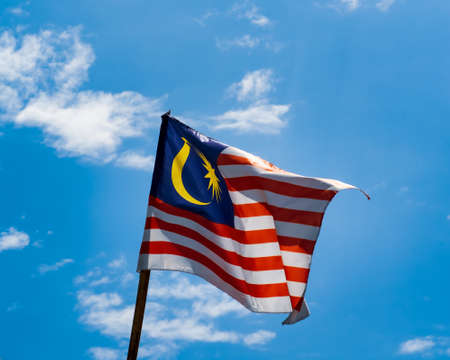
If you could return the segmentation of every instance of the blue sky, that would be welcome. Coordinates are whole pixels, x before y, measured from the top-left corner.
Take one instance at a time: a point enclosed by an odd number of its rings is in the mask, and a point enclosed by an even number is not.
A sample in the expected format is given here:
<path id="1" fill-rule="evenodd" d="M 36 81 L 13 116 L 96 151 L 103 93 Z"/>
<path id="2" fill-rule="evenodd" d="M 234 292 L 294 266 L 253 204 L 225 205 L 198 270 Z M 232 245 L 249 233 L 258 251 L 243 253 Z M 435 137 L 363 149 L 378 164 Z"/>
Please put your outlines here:
<path id="1" fill-rule="evenodd" d="M 342 191 L 329 206 L 315 252 L 307 295 L 312 315 L 294 326 L 281 326 L 284 315 L 253 314 L 200 279 L 179 273 L 152 272 L 140 354 L 146 359 L 394 359 L 450 359 L 450 237 L 450 172 L 450 52 L 449 3 L 445 1 L 380 0 L 256 1 L 225 2 L 203 1 L 180 2 L 53 0 L 20 2 L 5 0 L 0 5 L 0 257 L 0 359 L 84 359 L 111 360 L 124 358 L 138 279 L 135 269 L 143 229 L 161 113 L 167 111 L 208 135 L 262 157 L 287 170 L 306 175 L 334 178 L 362 187 L 373 197 L 369 202 L 358 191 Z"/>

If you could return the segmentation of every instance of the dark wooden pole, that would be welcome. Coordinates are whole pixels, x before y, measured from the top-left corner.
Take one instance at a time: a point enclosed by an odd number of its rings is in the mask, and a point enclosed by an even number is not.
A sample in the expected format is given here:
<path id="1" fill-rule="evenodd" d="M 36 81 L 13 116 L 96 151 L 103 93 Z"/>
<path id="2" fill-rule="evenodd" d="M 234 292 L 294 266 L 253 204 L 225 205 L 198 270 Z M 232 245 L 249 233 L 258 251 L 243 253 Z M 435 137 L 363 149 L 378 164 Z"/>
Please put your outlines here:
<path id="1" fill-rule="evenodd" d="M 132 327 L 129 345 L 127 360 L 136 360 L 137 358 L 138 351 L 143 321 L 147 295 L 149 281 L 150 275 L 150 270 L 142 270 L 140 274 L 138 289 L 137 293 L 135 309 Z"/>

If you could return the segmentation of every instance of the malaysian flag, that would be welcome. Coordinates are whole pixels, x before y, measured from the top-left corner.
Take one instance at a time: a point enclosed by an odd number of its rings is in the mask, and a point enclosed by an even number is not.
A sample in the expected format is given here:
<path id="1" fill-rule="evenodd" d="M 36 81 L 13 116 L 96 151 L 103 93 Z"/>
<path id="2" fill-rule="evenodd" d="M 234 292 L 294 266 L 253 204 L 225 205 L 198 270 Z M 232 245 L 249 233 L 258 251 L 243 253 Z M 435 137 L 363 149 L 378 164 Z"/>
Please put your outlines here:
<path id="1" fill-rule="evenodd" d="M 182 271 L 198 275 L 230 295 L 251 311 L 273 313 L 291 313 L 283 323 L 290 324 L 309 316 L 309 312 L 304 299 L 310 269 L 311 259 L 326 207 L 339 190 L 356 188 L 337 180 L 307 177 L 284 171 L 258 157 L 205 136 L 165 113 L 162 120 L 145 228 L 138 264 L 138 271 L 153 269 Z"/>

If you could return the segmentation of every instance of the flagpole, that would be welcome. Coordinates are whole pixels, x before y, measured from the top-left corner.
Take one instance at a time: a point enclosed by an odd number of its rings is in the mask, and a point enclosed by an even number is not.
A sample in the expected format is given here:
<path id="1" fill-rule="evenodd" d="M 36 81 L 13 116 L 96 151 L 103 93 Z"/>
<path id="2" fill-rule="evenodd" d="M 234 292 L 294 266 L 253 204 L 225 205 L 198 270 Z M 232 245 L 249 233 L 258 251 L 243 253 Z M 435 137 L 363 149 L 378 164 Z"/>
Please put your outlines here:
<path id="1" fill-rule="evenodd" d="M 149 281 L 150 275 L 150 270 L 142 270 L 140 273 L 139 282 L 136 300 L 135 309 L 130 339 L 127 360 L 136 360 L 138 352 L 141 333 L 144 316 Z"/>

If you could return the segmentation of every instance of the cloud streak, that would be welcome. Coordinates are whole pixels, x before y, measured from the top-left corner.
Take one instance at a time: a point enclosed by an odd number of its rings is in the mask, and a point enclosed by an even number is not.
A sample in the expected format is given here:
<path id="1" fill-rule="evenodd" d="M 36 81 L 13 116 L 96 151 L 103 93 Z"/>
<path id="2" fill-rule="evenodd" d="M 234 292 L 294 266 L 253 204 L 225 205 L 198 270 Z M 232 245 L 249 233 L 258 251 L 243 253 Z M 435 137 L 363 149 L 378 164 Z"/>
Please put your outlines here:
<path id="1" fill-rule="evenodd" d="M 73 263 L 74 263 L 74 260 L 69 258 L 67 258 L 59 261 L 52 265 L 42 264 L 39 266 L 38 271 L 41 275 L 51 272 L 57 271 L 61 268 L 68 264 Z"/>

